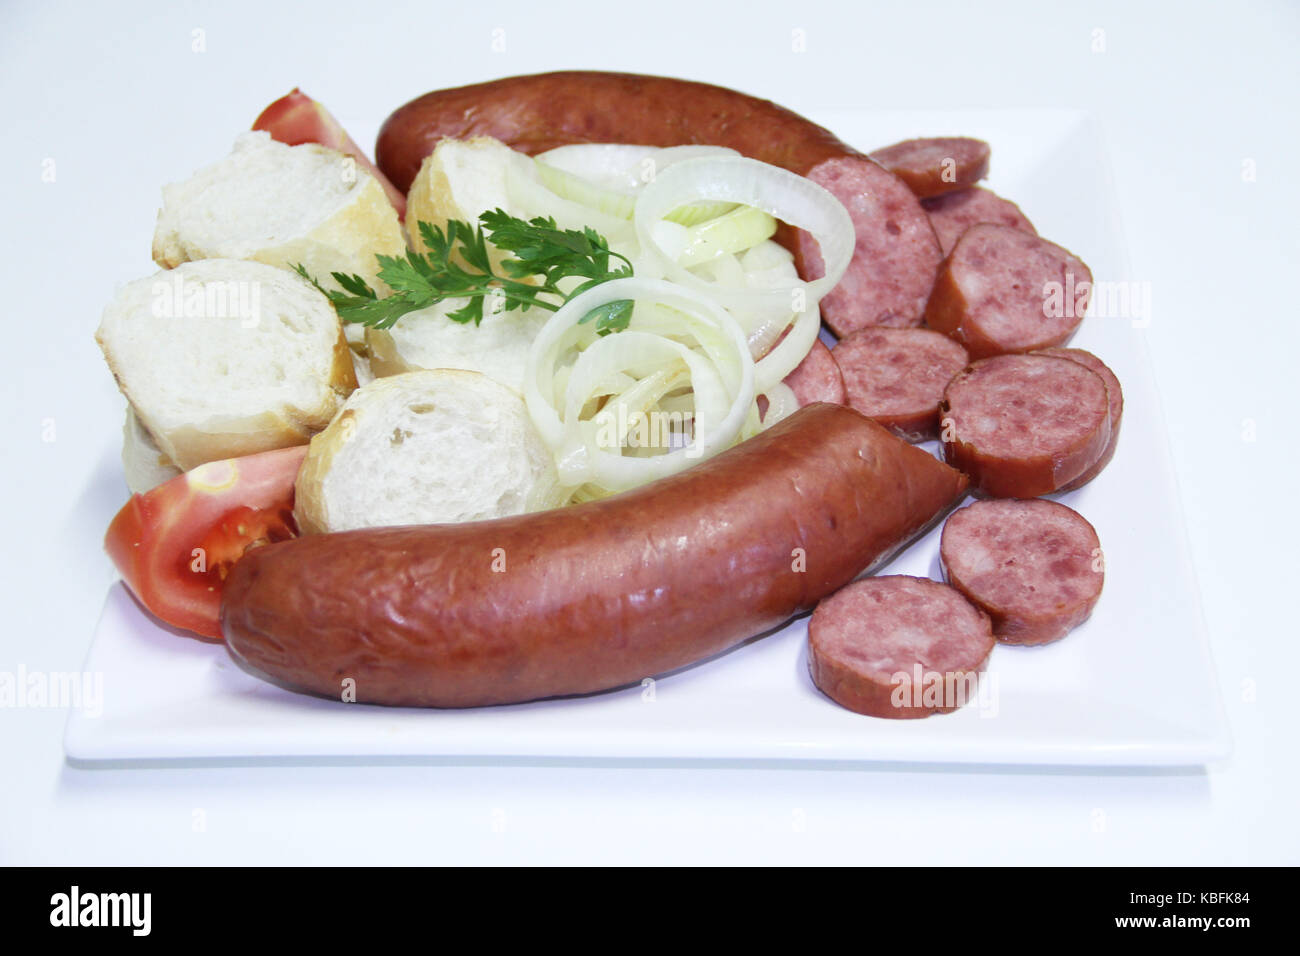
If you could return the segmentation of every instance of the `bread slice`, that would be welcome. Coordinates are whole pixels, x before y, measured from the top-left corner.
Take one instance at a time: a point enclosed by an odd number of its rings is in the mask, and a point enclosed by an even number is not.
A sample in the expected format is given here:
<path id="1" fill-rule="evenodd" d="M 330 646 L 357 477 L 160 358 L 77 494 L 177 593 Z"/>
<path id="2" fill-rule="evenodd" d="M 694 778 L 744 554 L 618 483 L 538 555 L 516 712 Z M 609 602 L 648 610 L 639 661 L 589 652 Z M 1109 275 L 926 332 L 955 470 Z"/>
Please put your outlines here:
<path id="1" fill-rule="evenodd" d="M 126 483 L 131 493 L 143 493 L 182 473 L 161 451 L 153 438 L 140 423 L 132 408 L 128 405 L 124 421 L 122 460 Z"/>
<path id="2" fill-rule="evenodd" d="M 313 440 L 296 484 L 295 515 L 303 533 L 321 533 L 375 526 L 462 522 L 506 516 L 558 506 L 562 500 L 552 456 L 536 431 L 519 395 L 479 373 L 439 368 L 381 378 L 354 392 L 337 418 Z"/>
<path id="3" fill-rule="evenodd" d="M 444 228 L 448 220 L 457 219 L 475 226 L 481 213 L 499 208 L 512 211 L 506 175 L 510 164 L 527 158 L 492 137 L 476 137 L 468 140 L 443 139 L 425 159 L 408 192 L 407 216 L 412 247 L 421 252 L 427 251 L 416 227 L 418 221 Z M 507 255 L 489 244 L 488 251 L 494 265 Z"/>
<path id="4" fill-rule="evenodd" d="M 474 370 L 520 392 L 529 345 L 551 313 L 543 309 L 503 312 L 501 302 L 485 303 L 485 317 L 480 325 L 456 323 L 445 316 L 464 305 L 466 300 L 456 298 L 404 316 L 389 330 L 366 329 L 365 337 L 371 371 L 377 378 L 421 369 L 444 368 Z M 443 139 L 424 161 L 408 192 L 407 218 L 414 250 L 427 251 L 415 223 L 425 222 L 443 229 L 451 218 L 476 225 L 481 213 L 499 208 L 517 214 L 512 207 L 507 174 L 512 163 L 532 163 L 529 158 L 491 137 L 477 137 L 467 140 Z M 500 272 L 500 262 L 511 255 L 488 243 L 487 250 L 495 268 Z"/>
<path id="5" fill-rule="evenodd" d="M 318 290 L 294 274 L 256 262 L 207 258 L 126 285 L 106 310 L 96 336 L 119 386 L 162 454 L 183 471 L 209 461 L 303 443 L 328 423 L 357 384 L 350 354 L 334 308 Z"/>
<path id="6" fill-rule="evenodd" d="M 388 330 L 366 329 L 370 366 L 376 376 L 387 376 L 415 370 L 440 368 L 472 370 L 483 374 L 521 394 L 530 345 L 542 326 L 554 313 L 542 308 L 508 311 L 501 310 L 502 300 L 486 301 L 482 324 L 460 323 L 447 318 L 447 313 L 465 305 L 465 299 L 453 299 L 403 316 Z"/>
<path id="7" fill-rule="evenodd" d="M 268 133 L 259 131 L 240 134 L 229 157 L 200 170 L 185 182 L 165 186 L 153 242 L 153 259 L 163 268 L 173 268 L 185 262 L 208 258 L 249 259 L 286 269 L 302 263 L 322 285 L 332 286 L 331 272 L 362 275 L 373 287 L 377 281 L 376 254 L 403 255 L 407 245 L 396 213 L 377 180 L 343 153 L 313 144 L 287 146 L 272 139 Z"/>

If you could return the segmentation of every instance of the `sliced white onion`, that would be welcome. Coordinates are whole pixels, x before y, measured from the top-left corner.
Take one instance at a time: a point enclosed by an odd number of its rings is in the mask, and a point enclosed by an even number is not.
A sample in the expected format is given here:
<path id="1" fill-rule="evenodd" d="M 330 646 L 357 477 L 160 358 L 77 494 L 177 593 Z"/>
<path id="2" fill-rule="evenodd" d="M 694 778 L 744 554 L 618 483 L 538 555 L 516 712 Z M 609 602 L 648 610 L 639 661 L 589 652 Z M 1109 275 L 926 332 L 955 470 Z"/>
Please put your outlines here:
<path id="1" fill-rule="evenodd" d="M 856 238 L 852 221 L 845 207 L 825 188 L 783 169 L 740 156 L 687 158 L 660 170 L 638 197 L 633 219 L 644 258 L 654 262 L 657 274 L 679 284 L 706 292 L 729 308 L 770 310 L 784 307 L 795 313 L 810 300 L 816 302 L 838 283 L 852 258 Z M 793 282 L 786 288 L 756 289 L 713 286 L 662 251 L 655 242 L 654 226 L 681 205 L 702 199 L 730 202 L 758 209 L 777 219 L 810 232 L 819 243 L 826 270 L 824 277 L 807 283 Z"/>
<path id="2" fill-rule="evenodd" d="M 690 145 L 665 148 L 641 145 L 583 143 L 558 147 L 536 155 L 534 160 L 580 178 L 601 188 L 633 193 L 654 180 L 659 172 L 678 162 L 704 157 L 739 156 L 738 152 L 730 148 L 710 145 Z"/>
<path id="3" fill-rule="evenodd" d="M 702 158 L 731 157 L 739 157 L 741 153 L 731 148 L 712 145 L 690 144 L 659 149 L 651 159 L 650 169 L 642 169 L 642 182 L 647 184 L 654 181 L 658 173 L 680 162 Z"/>
<path id="4" fill-rule="evenodd" d="M 585 178 L 551 166 L 538 159 L 535 164 L 541 184 L 560 197 L 624 220 L 631 219 L 635 205 L 635 196 L 631 190 L 614 189 L 593 182 Z"/>
<path id="5" fill-rule="evenodd" d="M 560 229 L 580 229 L 588 227 L 594 229 L 612 243 L 629 239 L 632 233 L 627 220 L 559 196 L 542 183 L 535 163 L 524 154 L 513 154 L 506 170 L 506 190 L 511 212 L 520 218 L 529 219 L 539 216 L 553 218 Z"/>
<path id="6" fill-rule="evenodd" d="M 746 250 L 740 257 L 741 266 L 752 277 L 769 275 L 787 280 L 797 277 L 792 254 L 777 242 L 770 240 L 757 244 Z"/>
<path id="7" fill-rule="evenodd" d="M 623 490 L 677 472 L 726 448 L 740 437 L 754 404 L 754 366 L 743 330 L 726 311 L 702 294 L 663 281 L 641 278 L 608 281 L 568 301 L 543 327 L 532 344 L 524 384 L 525 401 L 534 423 L 555 456 L 562 483 L 575 489 L 591 485 L 607 491 Z M 601 431 L 613 419 L 620 437 L 636 412 L 652 408 L 685 384 L 687 372 L 693 395 L 693 434 L 687 444 L 656 454 L 644 454 L 645 450 L 602 447 Z M 638 303 L 628 330 L 590 340 L 570 363 L 574 346 L 589 335 L 588 325 L 580 322 L 592 309 L 623 299 Z M 626 382 L 626 375 L 640 380 L 612 397 L 601 410 L 610 414 L 601 422 L 581 417 L 593 394 L 615 381 Z M 561 392 L 557 372 L 559 366 L 569 366 Z M 696 348 L 681 339 L 694 340 Z"/>
<path id="8" fill-rule="evenodd" d="M 708 279 L 712 282 L 723 285 L 736 285 L 746 283 L 747 277 L 736 256 L 732 254 L 723 253 L 694 268 L 696 274 Z M 748 323 L 742 322 L 742 326 L 749 332 Z M 743 316 L 736 315 L 738 321 Z"/>
<path id="9" fill-rule="evenodd" d="M 756 362 L 760 360 L 769 353 L 779 340 L 781 335 L 791 325 L 794 315 L 771 316 L 764 321 L 758 323 L 748 330 L 748 340 L 752 354 Z"/>
<path id="10" fill-rule="evenodd" d="M 764 211 L 748 206 L 739 206 L 730 212 L 690 228 L 686 247 L 676 260 L 682 265 L 690 268 L 719 257 L 741 253 L 771 238 L 777 227 L 776 220 Z"/>
<path id="11" fill-rule="evenodd" d="M 735 151 L 724 147 L 694 146 L 660 148 L 617 144 L 575 144 L 550 150 L 533 158 L 540 182 L 559 197 L 619 218 L 630 220 L 633 214 L 636 194 L 663 169 L 683 160 L 711 156 L 738 156 Z M 724 215 L 736 207 L 733 203 L 704 200 L 683 205 L 669 212 L 665 219 L 687 226 L 697 225 Z"/>
<path id="12" fill-rule="evenodd" d="M 763 393 L 767 400 L 768 406 L 762 418 L 762 428 L 766 429 L 792 414 L 800 407 L 799 401 L 789 386 L 783 383 L 779 383 Z"/>
<path id="13" fill-rule="evenodd" d="M 797 314 L 787 334 L 755 364 L 755 387 L 760 392 L 768 392 L 792 372 L 809 353 L 817 339 L 820 329 L 820 314 L 816 303 L 812 302 L 801 312 Z"/>
<path id="14" fill-rule="evenodd" d="M 657 147 L 625 144 L 575 144 L 560 147 L 541 153 L 534 157 L 537 162 L 583 180 L 602 189 L 618 191 L 631 195 L 649 180 L 643 177 L 643 170 L 655 167 L 646 161 L 663 151 Z"/>
<path id="15" fill-rule="evenodd" d="M 532 343 L 523 389 L 530 416 L 555 458 L 560 477 L 574 501 L 592 500 L 675 473 L 777 423 L 799 406 L 784 380 L 815 344 L 820 326 L 818 300 L 839 281 L 853 254 L 855 237 L 849 213 L 827 190 L 789 172 L 713 147 L 656 148 L 585 144 L 555 150 L 511 167 L 507 183 L 515 214 L 552 216 L 562 228 L 593 228 L 634 261 L 636 277 L 606 282 L 565 303 L 548 321 Z M 821 245 L 826 274 L 806 284 L 799 279 L 790 254 L 770 239 L 778 219 L 811 233 Z M 594 323 L 581 321 L 594 309 L 623 299 L 636 303 L 626 330 L 599 336 Z M 645 415 L 664 416 L 650 421 L 652 447 L 639 446 Z M 768 409 L 761 421 L 755 396 L 765 395 Z"/>

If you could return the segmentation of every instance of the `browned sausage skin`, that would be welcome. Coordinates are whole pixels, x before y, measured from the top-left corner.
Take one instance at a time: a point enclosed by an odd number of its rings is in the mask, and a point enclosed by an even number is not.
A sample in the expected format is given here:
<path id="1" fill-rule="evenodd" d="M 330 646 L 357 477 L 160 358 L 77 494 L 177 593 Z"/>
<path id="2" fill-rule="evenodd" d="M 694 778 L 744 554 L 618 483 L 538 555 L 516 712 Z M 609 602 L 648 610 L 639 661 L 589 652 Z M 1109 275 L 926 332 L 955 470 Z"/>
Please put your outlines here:
<path id="1" fill-rule="evenodd" d="M 809 405 L 760 435 L 677 475 L 605 500 L 530 515 L 469 524 L 373 529 L 303 538 L 254 550 L 238 563 L 224 586 L 222 625 L 230 652 L 254 669 L 302 690 L 337 699 L 349 677 L 360 702 L 462 708 L 605 690 L 661 674 L 710 656 L 800 613 L 900 547 L 950 507 L 965 491 L 965 477 L 844 405 Z"/>
<path id="2" fill-rule="evenodd" d="M 1084 366 L 1099 376 L 1106 385 L 1110 414 L 1111 435 L 1107 447 L 1097 462 L 1080 476 L 1062 487 L 1060 491 L 1071 491 L 1083 486 L 1097 476 L 1108 465 L 1116 450 L 1123 414 L 1123 397 L 1121 384 L 1112 370 L 1099 358 L 1086 350 L 1075 348 L 1050 348 L 1034 354 L 1039 354 L 1068 359 Z"/>
<path id="3" fill-rule="evenodd" d="M 663 147 L 691 144 L 720 145 L 802 175 L 826 158 L 859 154 L 824 128 L 775 103 L 715 85 L 665 77 L 594 71 L 559 71 L 503 79 L 426 93 L 396 110 L 382 125 L 376 147 L 377 165 L 400 190 L 408 190 L 423 161 L 443 138 L 490 136 L 530 155 L 573 143 L 629 143 Z"/>
<path id="4" fill-rule="evenodd" d="M 664 77 L 592 71 L 567 71 L 521 76 L 428 93 L 399 108 L 383 123 L 376 146 L 377 165 L 402 190 L 408 189 L 424 160 L 441 139 L 491 136 L 529 155 L 572 143 L 627 143 L 663 147 L 703 143 L 732 148 L 745 155 L 807 177 L 831 191 L 848 208 L 856 229 L 857 249 L 846 275 L 821 303 L 822 317 L 839 336 L 870 325 L 913 326 L 920 323 L 942 256 L 939 242 L 918 199 L 903 181 L 818 125 L 775 103 L 719 86 Z M 800 276 L 810 280 L 823 274 L 819 249 L 812 237 L 783 225 L 776 238 L 794 253 Z"/>

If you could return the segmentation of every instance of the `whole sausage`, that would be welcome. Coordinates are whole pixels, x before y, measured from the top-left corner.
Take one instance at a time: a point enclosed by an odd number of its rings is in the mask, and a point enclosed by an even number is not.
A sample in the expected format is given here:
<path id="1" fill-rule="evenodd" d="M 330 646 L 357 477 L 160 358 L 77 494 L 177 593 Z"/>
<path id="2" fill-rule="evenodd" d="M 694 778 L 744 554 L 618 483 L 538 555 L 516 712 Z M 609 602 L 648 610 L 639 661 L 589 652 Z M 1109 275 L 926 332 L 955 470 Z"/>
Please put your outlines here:
<path id="1" fill-rule="evenodd" d="M 779 105 L 723 87 L 664 77 L 592 71 L 564 71 L 514 77 L 428 93 L 395 110 L 381 127 L 376 149 L 377 164 L 398 187 L 406 191 L 440 139 L 491 136 L 530 156 L 563 145 L 578 143 L 627 143 L 663 147 L 693 144 L 719 145 L 810 178 L 835 194 L 850 209 L 858 244 L 846 276 L 822 302 L 822 317 L 840 335 L 868 325 L 918 325 L 942 255 L 925 211 L 904 182 L 824 128 Z M 801 277 L 809 279 L 822 275 L 817 245 L 806 234 L 784 227 L 777 236 L 794 253 Z"/>
<path id="2" fill-rule="evenodd" d="M 236 564 L 225 585 L 222 616 L 229 652 L 252 668 L 301 690 L 336 699 L 350 677 L 358 701 L 397 705 L 465 707 L 586 693 L 625 685 L 705 659 L 806 609 L 906 543 L 964 494 L 966 478 L 845 406 L 817 404 L 800 409 L 771 429 L 679 474 L 604 500 L 544 512 L 468 524 L 379 528 L 306 537 L 253 550 Z"/>
<path id="3" fill-rule="evenodd" d="M 376 146 L 376 163 L 400 190 L 408 190 L 426 157 L 442 138 L 493 137 L 529 155 L 574 143 L 628 143 L 660 147 L 694 144 L 724 145 L 751 157 L 803 174 L 825 159 L 860 154 L 822 127 L 775 103 L 719 86 L 665 77 L 594 71 L 563 71 L 519 76 L 427 93 L 395 110 L 381 127 Z"/>

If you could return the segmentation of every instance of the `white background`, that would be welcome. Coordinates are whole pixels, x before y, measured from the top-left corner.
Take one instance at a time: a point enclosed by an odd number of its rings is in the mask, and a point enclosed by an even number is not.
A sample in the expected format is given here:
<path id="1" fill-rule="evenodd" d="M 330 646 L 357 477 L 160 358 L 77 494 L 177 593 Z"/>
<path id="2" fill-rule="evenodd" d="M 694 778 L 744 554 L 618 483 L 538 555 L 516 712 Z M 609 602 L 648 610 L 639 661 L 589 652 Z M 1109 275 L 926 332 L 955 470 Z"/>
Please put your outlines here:
<path id="1" fill-rule="evenodd" d="M 316 3 L 283 10 L 272 4 L 7 4 L 0 13 L 3 320 L 10 353 L 2 381 L 4 545 L 0 552 L 0 670 L 78 670 L 113 571 L 99 545 L 104 527 L 126 496 L 116 470 L 122 404 L 91 337 L 114 286 L 153 271 L 147 254 L 161 186 L 218 157 L 266 104 L 296 84 L 324 102 L 364 146 L 390 110 L 425 90 L 552 68 L 598 68 L 686 76 L 766 96 L 811 116 L 830 110 L 1079 107 L 1093 111 L 1106 133 L 1135 279 L 1152 283 L 1154 315 L 1147 334 L 1168 424 L 1213 652 L 1236 745 L 1232 758 L 1203 770 L 1157 773 L 827 766 L 414 762 L 80 769 L 63 761 L 63 710 L 0 709 L 0 863 L 433 862 L 1298 863 L 1295 679 L 1300 673 L 1295 617 L 1294 412 L 1297 235 L 1300 92 L 1300 9 L 1291 4 L 700 3 Z M 805 31 L 806 53 L 792 50 L 795 29 Z M 203 29 L 206 52 L 193 52 L 194 30 Z M 1148 568 L 1150 587 L 1160 588 L 1161 567 Z M 58 177 L 41 181 L 50 158 Z"/>

